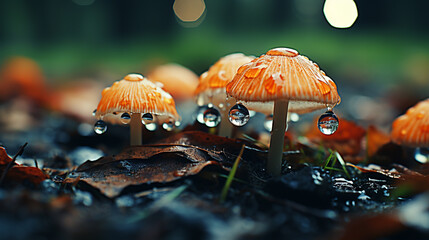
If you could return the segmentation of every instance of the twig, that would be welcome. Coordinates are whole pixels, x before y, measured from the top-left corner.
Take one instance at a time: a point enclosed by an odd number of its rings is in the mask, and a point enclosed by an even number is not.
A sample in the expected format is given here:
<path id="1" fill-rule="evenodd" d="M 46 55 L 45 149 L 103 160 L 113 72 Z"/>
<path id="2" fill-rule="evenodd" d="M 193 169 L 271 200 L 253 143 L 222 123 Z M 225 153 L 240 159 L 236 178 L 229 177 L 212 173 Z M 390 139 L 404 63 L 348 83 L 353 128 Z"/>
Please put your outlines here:
<path id="1" fill-rule="evenodd" d="M 39 168 L 38 163 L 36 158 L 34 158 L 34 163 L 36 168 Z"/>
<path id="2" fill-rule="evenodd" d="M 23 154 L 24 148 L 28 145 L 27 141 L 25 144 L 21 146 L 17 153 L 16 153 L 12 159 L 12 161 L 10 161 L 4 170 L 2 175 L 0 179 L 0 185 L 2 184 L 8 172 L 15 162 L 17 157 Z"/>

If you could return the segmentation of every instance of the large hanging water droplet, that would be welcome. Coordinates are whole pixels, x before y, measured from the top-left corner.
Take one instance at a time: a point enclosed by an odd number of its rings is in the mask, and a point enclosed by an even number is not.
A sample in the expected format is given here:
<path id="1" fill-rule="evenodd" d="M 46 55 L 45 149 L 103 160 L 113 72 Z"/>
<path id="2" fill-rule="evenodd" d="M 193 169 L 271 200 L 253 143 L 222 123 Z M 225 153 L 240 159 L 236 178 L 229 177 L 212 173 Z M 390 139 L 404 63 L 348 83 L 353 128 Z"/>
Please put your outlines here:
<path id="1" fill-rule="evenodd" d="M 129 124 L 131 120 L 131 117 L 129 113 L 123 113 L 121 116 L 121 122 L 124 124 Z"/>
<path id="2" fill-rule="evenodd" d="M 105 133 L 107 129 L 107 125 L 104 121 L 100 120 L 98 120 L 94 125 L 94 129 L 95 133 L 100 134 L 101 134 Z"/>
<path id="3" fill-rule="evenodd" d="M 272 128 L 273 119 L 273 115 L 271 114 L 269 115 L 267 115 L 264 122 L 264 127 L 267 131 L 271 132 Z"/>
<path id="4" fill-rule="evenodd" d="M 330 135 L 334 133 L 337 129 L 339 125 L 339 121 L 337 117 L 333 112 L 328 110 L 328 111 L 321 115 L 318 121 L 318 127 L 321 132 L 326 135 Z"/>
<path id="5" fill-rule="evenodd" d="M 167 131 L 172 131 L 174 129 L 175 125 L 175 121 L 172 119 L 170 119 L 168 120 L 162 124 L 162 127 Z"/>
<path id="6" fill-rule="evenodd" d="M 229 119 L 232 124 L 236 126 L 242 126 L 246 124 L 249 120 L 250 119 L 250 115 L 248 109 L 243 105 L 239 103 L 239 104 L 234 105 L 230 110 L 229 113 Z"/>
<path id="7" fill-rule="evenodd" d="M 414 155 L 415 160 L 423 164 L 428 163 L 429 161 L 429 148 L 416 148 Z"/>
<path id="8" fill-rule="evenodd" d="M 203 118 L 204 122 L 207 127 L 215 127 L 219 124 L 221 120 L 221 116 L 219 111 L 215 108 L 214 107 L 210 107 L 205 110 L 203 114 Z"/>
<path id="9" fill-rule="evenodd" d="M 146 113 L 142 115 L 142 123 L 146 125 L 147 124 L 149 124 L 153 122 L 154 120 L 153 115 L 150 113 Z"/>

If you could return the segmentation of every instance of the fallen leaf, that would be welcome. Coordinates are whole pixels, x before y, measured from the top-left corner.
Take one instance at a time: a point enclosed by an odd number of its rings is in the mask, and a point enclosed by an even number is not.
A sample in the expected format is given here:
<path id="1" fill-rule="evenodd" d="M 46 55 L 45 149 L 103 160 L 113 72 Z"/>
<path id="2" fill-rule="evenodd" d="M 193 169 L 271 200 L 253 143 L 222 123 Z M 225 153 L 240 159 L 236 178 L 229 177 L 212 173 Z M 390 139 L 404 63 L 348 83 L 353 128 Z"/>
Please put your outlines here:
<path id="1" fill-rule="evenodd" d="M 36 185 L 41 184 L 39 183 L 48 178 L 46 174 L 36 167 L 32 167 L 24 166 L 14 163 L 11 168 L 7 170 L 7 167 L 11 163 L 13 159 L 9 156 L 4 148 L 0 146 L 0 168 L 1 176 L 6 169 L 7 171 L 4 180 L 6 182 L 13 185 L 17 183 L 30 182 Z"/>
<path id="2" fill-rule="evenodd" d="M 367 165 L 369 166 L 361 167 L 347 162 L 347 166 L 350 166 L 355 168 L 359 170 L 360 172 L 365 173 L 377 173 L 383 175 L 392 179 L 396 179 L 403 180 L 424 177 L 422 174 L 407 168 L 404 166 L 397 164 L 393 164 L 394 168 L 388 169 L 386 169 L 377 165 L 373 164 Z"/>
<path id="3" fill-rule="evenodd" d="M 374 155 L 381 147 L 389 142 L 390 142 L 390 136 L 380 130 L 378 130 L 374 125 L 373 127 L 372 125 L 368 127 L 367 134 L 367 153 L 368 157 L 370 157 Z"/>
<path id="4" fill-rule="evenodd" d="M 230 139 L 195 131 L 196 132 L 184 132 L 174 135 L 155 144 L 129 147 L 122 152 L 115 156 L 109 157 L 103 157 L 95 161 L 87 161 L 76 169 L 76 171 L 71 173 L 65 182 L 72 183 L 75 178 L 79 177 L 80 180 L 100 190 L 101 193 L 111 198 L 119 195 L 127 186 L 155 183 L 165 183 L 174 181 L 184 177 L 197 174 L 205 167 L 210 165 L 214 165 L 226 168 L 230 167 L 240 151 L 244 141 Z"/>
<path id="5" fill-rule="evenodd" d="M 367 131 L 353 122 L 342 119 L 340 119 L 339 127 L 335 133 L 331 135 L 325 135 L 321 133 L 317 127 L 317 123 L 313 124 L 312 127 L 306 135 L 310 142 L 322 145 L 326 147 L 337 151 L 343 156 L 347 159 L 347 156 L 354 156 L 358 155 L 361 151 L 362 147 L 362 141 Z"/>
<path id="6" fill-rule="evenodd" d="M 0 147 L 0 165 L 5 165 L 12 161 L 12 159 L 7 153 L 5 149 L 6 148 Z"/>

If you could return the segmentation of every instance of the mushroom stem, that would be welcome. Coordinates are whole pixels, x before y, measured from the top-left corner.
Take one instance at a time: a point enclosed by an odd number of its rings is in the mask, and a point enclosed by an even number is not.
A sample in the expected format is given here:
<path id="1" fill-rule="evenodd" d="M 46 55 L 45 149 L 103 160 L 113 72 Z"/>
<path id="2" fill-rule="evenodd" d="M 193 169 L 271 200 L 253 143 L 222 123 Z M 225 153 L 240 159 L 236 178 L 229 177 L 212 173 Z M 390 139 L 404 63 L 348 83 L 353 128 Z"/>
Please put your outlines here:
<path id="1" fill-rule="evenodd" d="M 233 126 L 229 120 L 229 111 L 232 105 L 233 106 L 235 104 L 236 100 L 233 98 L 229 98 L 225 103 L 225 105 L 223 109 L 221 109 L 221 120 L 218 135 L 224 137 L 232 137 Z"/>
<path id="2" fill-rule="evenodd" d="M 272 128 L 271 134 L 269 154 L 268 153 L 267 169 L 270 174 L 274 176 L 281 176 L 281 171 L 283 152 L 284 137 L 287 124 L 287 117 L 288 107 L 289 101 L 281 99 L 282 100 L 276 100 L 274 104 L 274 108 Z"/>
<path id="3" fill-rule="evenodd" d="M 131 146 L 142 145 L 142 124 L 141 117 L 139 113 L 131 113 L 130 130 L 130 144 Z"/>

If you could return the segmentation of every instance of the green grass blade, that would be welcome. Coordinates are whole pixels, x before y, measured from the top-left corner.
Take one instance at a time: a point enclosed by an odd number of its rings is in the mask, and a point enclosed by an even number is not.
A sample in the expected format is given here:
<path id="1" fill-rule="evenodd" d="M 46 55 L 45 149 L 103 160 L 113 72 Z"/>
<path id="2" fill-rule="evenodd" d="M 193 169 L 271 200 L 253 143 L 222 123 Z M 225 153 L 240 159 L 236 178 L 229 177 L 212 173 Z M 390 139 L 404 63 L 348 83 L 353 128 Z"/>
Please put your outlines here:
<path id="1" fill-rule="evenodd" d="M 225 184 L 222 190 L 220 198 L 220 203 L 222 203 L 224 202 L 226 198 L 231 184 L 233 180 L 237 169 L 242 156 L 244 151 L 245 146 L 243 143 L 243 145 L 238 156 L 235 161 L 231 170 L 229 174 Z"/>

